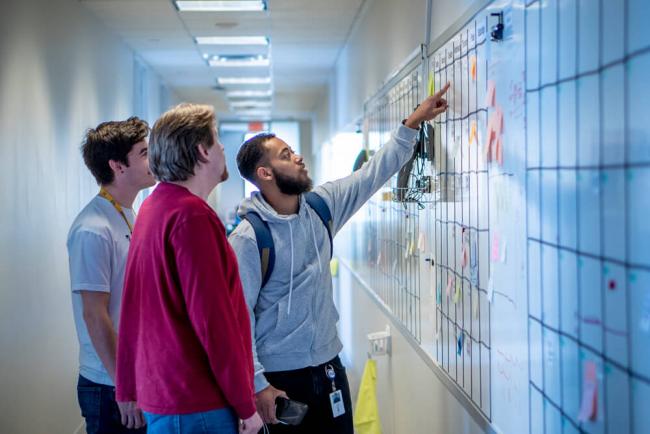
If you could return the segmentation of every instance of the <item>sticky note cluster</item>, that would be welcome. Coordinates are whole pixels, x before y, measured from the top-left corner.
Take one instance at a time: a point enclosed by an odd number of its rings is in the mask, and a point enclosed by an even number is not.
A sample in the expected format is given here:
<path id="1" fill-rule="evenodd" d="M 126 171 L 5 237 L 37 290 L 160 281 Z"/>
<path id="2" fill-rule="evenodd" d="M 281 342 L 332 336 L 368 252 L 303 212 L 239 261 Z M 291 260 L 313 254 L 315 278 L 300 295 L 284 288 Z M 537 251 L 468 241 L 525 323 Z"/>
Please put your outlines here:
<path id="1" fill-rule="evenodd" d="M 487 161 L 496 161 L 499 165 L 503 165 L 503 142 L 504 120 L 503 111 L 501 107 L 496 104 L 496 85 L 493 80 L 488 80 L 488 86 L 485 99 L 485 105 L 489 108 L 494 108 L 488 120 L 485 147 L 485 155 Z"/>

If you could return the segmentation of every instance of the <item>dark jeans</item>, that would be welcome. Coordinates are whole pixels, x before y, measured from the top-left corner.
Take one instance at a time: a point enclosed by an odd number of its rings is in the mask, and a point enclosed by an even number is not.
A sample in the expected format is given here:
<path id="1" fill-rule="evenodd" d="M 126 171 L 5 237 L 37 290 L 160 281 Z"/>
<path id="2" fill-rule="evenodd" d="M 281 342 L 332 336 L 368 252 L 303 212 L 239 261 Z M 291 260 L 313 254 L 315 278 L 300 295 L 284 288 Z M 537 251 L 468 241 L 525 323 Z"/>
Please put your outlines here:
<path id="1" fill-rule="evenodd" d="M 290 371 L 270 372 L 265 373 L 266 378 L 273 387 L 286 392 L 290 399 L 305 403 L 310 407 L 300 426 L 289 426 L 280 424 L 268 425 L 272 434 L 280 433 L 329 434 L 353 434 L 352 406 L 349 385 L 345 369 L 338 356 L 330 361 L 319 366 Z M 332 365 L 336 374 L 335 381 L 336 389 L 342 392 L 345 410 L 345 414 L 333 418 L 329 395 L 332 391 L 332 381 L 326 377 L 325 368 L 328 364 Z"/>
<path id="2" fill-rule="evenodd" d="M 146 434 L 146 427 L 137 430 L 133 429 L 128 429 L 122 425 L 120 413 L 115 398 L 115 387 L 95 383 L 79 375 L 77 390 L 79 403 L 82 415 L 85 419 L 86 423 L 86 430 L 87 434 Z"/>

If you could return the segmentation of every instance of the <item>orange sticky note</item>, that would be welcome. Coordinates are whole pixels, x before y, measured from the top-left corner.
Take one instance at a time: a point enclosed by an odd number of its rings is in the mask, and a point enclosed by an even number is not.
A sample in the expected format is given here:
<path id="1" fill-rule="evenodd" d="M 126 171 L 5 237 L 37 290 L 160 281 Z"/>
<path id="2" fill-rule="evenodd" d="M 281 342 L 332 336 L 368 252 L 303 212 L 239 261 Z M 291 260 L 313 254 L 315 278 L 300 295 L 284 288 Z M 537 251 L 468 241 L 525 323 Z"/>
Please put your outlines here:
<path id="1" fill-rule="evenodd" d="M 446 287 L 446 293 L 447 297 L 450 297 L 451 293 L 451 290 L 453 282 L 451 275 L 449 275 Z"/>
<path id="2" fill-rule="evenodd" d="M 473 144 L 476 139 L 477 129 L 476 121 L 472 121 L 470 128 L 469 141 L 469 145 Z"/>
<path id="3" fill-rule="evenodd" d="M 485 105 L 488 107 L 494 107 L 496 102 L 496 90 L 494 81 L 490 80 L 488 80 L 487 85 L 487 89 L 485 101 Z"/>
<path id="4" fill-rule="evenodd" d="M 476 80 L 477 61 L 476 56 L 472 56 L 470 59 L 470 73 L 472 80 Z"/>

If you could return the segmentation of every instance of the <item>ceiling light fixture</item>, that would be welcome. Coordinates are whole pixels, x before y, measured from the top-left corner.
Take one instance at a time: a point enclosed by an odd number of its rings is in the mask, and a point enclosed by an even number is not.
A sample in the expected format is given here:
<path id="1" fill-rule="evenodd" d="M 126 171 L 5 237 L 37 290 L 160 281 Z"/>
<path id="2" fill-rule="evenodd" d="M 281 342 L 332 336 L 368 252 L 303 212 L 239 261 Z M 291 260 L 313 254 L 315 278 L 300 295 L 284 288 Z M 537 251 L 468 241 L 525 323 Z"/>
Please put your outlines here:
<path id="1" fill-rule="evenodd" d="M 240 11 L 263 11 L 267 9 L 267 5 L 265 0 L 242 0 L 214 1 L 192 1 L 176 0 L 175 3 L 177 9 L 184 12 L 188 11 L 195 12 L 217 12 Z"/>
<path id="2" fill-rule="evenodd" d="M 248 84 L 270 84 L 271 80 L 271 77 L 220 77 L 216 79 L 220 85 Z"/>
<path id="3" fill-rule="evenodd" d="M 240 101 L 231 101 L 231 105 L 234 109 L 257 108 L 271 108 L 273 102 L 269 101 L 247 100 L 242 100 Z"/>
<path id="4" fill-rule="evenodd" d="M 208 64 L 213 67 L 266 67 L 270 65 L 270 59 L 267 57 L 259 56 L 237 57 L 213 56 L 208 60 Z"/>
<path id="5" fill-rule="evenodd" d="M 203 36 L 201 37 L 195 37 L 196 43 L 202 45 L 269 45 L 269 39 L 264 36 Z"/>
<path id="6" fill-rule="evenodd" d="M 230 91 L 226 93 L 227 98 L 263 98 L 272 96 L 272 90 L 240 90 L 238 91 Z"/>

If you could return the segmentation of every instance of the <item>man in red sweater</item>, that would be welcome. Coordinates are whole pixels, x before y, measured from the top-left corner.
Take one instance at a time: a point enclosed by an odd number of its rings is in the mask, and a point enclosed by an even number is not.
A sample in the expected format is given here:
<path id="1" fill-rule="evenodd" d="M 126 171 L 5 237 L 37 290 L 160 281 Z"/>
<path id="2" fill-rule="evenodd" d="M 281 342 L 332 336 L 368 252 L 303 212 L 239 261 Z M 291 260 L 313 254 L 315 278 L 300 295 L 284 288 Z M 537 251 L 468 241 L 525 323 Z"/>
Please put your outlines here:
<path id="1" fill-rule="evenodd" d="M 151 171 L 160 183 L 142 205 L 133 233 L 126 268 L 119 332 L 116 381 L 118 406 L 128 415 L 130 403 L 136 401 L 145 413 L 149 433 L 255 433 L 263 426 L 254 402 L 252 351 L 249 319 L 240 281 L 236 258 L 226 239 L 224 226 L 206 200 L 216 185 L 228 178 L 222 144 L 217 141 L 214 112 L 210 106 L 182 104 L 163 114 L 153 127 L 150 138 L 149 157 Z"/>

